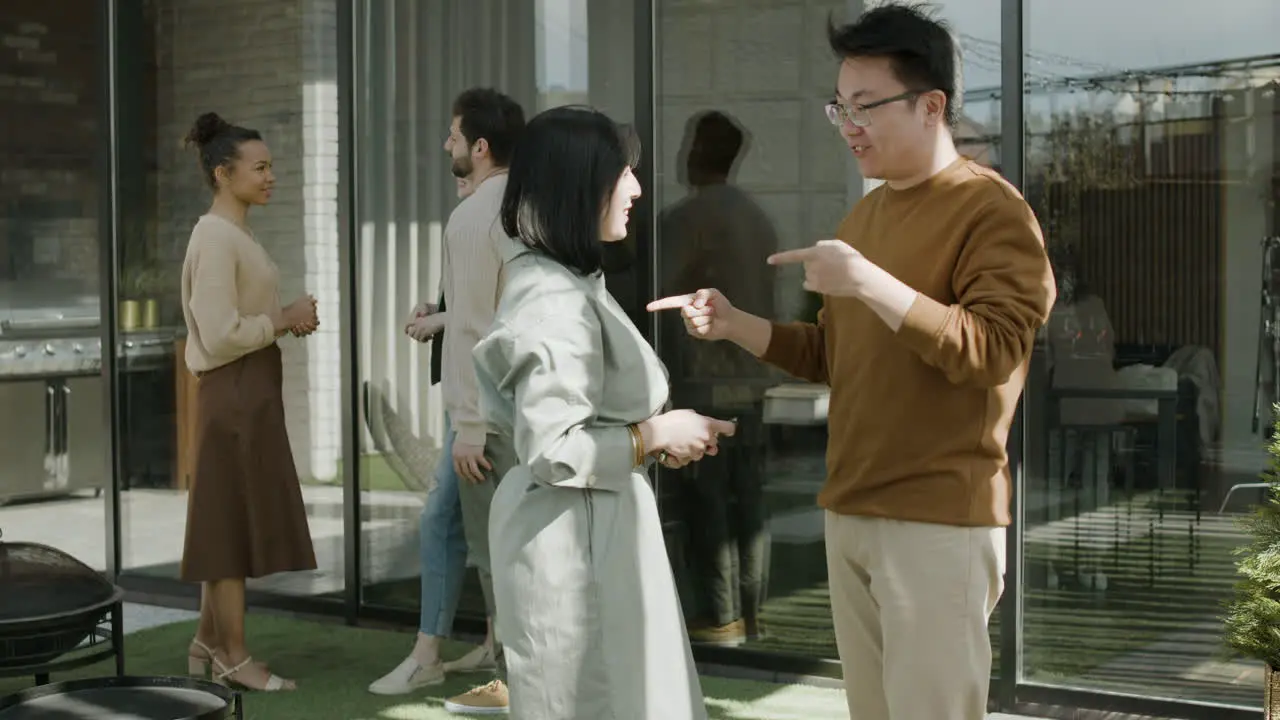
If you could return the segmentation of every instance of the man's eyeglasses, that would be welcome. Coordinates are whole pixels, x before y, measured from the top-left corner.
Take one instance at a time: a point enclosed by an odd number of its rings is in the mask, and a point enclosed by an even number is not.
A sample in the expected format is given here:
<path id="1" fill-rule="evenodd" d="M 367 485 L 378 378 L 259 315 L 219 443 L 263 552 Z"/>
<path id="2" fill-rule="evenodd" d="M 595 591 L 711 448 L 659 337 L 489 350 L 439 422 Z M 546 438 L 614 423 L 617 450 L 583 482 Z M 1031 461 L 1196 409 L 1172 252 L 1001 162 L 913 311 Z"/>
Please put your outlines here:
<path id="1" fill-rule="evenodd" d="M 856 127 L 864 128 L 870 126 L 873 121 L 869 110 L 895 102 L 914 99 L 925 92 L 918 90 L 912 90 L 884 99 L 861 105 L 847 105 L 837 102 L 828 103 L 825 107 L 826 116 L 833 126 L 840 126 L 846 122 Z"/>

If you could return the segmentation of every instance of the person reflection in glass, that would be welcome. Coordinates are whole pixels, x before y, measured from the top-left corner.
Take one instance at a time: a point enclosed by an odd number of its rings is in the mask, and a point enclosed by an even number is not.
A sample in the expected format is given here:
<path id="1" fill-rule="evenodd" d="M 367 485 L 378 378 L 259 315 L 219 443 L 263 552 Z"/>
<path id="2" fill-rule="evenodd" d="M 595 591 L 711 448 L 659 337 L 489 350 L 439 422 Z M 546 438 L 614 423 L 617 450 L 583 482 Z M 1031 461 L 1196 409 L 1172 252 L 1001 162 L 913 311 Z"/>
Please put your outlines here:
<path id="1" fill-rule="evenodd" d="M 679 402 L 707 415 L 739 418 L 739 434 L 723 442 L 721 452 L 681 471 L 685 477 L 675 485 L 689 539 L 695 602 L 689 629 L 691 641 L 730 647 L 760 636 L 759 610 L 767 587 L 769 538 L 765 525 L 763 489 L 764 436 L 761 425 L 763 393 L 775 374 L 738 346 L 725 343 L 688 343 L 678 316 L 661 319 L 671 366 L 674 394 Z M 685 178 L 690 194 L 661 213 L 662 256 L 673 259 L 664 272 L 664 294 L 678 294 L 706 287 L 733 288 L 729 296 L 740 297 L 753 314 L 773 316 L 775 272 L 765 261 L 779 246 L 772 220 L 750 195 L 730 181 L 746 146 L 746 134 L 738 122 L 725 113 L 712 110 L 695 115 L 688 121 L 683 149 Z"/>

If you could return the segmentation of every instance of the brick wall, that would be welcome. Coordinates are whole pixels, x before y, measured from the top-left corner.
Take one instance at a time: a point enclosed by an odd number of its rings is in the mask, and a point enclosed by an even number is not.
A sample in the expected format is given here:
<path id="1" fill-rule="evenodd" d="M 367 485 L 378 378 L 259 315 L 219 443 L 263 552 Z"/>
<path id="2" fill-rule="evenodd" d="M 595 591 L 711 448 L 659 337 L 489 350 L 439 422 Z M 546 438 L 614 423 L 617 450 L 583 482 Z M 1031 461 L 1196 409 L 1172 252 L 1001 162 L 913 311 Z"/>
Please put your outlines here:
<path id="1" fill-rule="evenodd" d="M 79 12 L 80 4 L 75 0 L 6 0 L 0 7 L 0 130 L 0 242 L 0 281 L 21 280 L 70 279 L 85 282 L 85 293 L 95 293 L 98 286 L 97 204 L 98 189 L 95 177 L 95 155 L 99 141 L 98 42 L 93 13 Z"/>
<path id="2" fill-rule="evenodd" d="M 283 339 L 286 413 L 299 474 L 326 480 L 336 476 L 340 451 L 340 407 L 337 180 L 336 9 L 331 0 L 153 0 L 147 9 L 156 44 L 156 130 L 155 209 L 157 243 L 170 255 L 172 268 L 179 266 L 193 221 L 208 208 L 209 196 L 198 171 L 194 151 L 183 150 L 180 141 L 199 113 L 214 110 L 231 122 L 261 131 L 273 154 L 277 181 L 271 205 L 251 213 L 250 224 L 281 270 L 281 297 L 286 304 L 304 292 L 318 297 L 321 329 L 305 341 Z"/>

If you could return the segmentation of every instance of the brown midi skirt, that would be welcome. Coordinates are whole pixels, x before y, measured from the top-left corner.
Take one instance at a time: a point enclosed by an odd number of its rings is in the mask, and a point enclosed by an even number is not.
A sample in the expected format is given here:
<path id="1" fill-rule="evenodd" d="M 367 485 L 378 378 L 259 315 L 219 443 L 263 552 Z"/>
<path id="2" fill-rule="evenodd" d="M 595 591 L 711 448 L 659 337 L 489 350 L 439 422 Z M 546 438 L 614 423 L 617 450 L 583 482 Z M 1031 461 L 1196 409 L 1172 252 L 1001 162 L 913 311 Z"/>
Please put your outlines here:
<path id="1" fill-rule="evenodd" d="M 192 485 L 189 492 L 186 531 L 180 578 L 190 582 L 259 577 L 279 572 L 309 570 L 317 567 L 299 482 L 286 429 L 282 390 L 282 365 L 280 348 L 274 344 L 198 376 Z"/>

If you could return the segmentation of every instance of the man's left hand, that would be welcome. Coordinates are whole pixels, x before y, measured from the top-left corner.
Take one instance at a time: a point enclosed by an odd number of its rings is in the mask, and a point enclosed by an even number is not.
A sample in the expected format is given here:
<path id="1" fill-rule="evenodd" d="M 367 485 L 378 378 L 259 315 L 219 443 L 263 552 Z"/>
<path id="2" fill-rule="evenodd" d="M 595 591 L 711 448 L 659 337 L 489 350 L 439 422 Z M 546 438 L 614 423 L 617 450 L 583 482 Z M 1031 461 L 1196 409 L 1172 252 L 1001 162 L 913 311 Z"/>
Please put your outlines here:
<path id="1" fill-rule="evenodd" d="M 492 466 L 484 455 L 484 446 L 462 443 L 455 441 L 453 445 L 452 456 L 455 472 L 462 478 L 474 484 L 482 483 L 485 479 L 483 470 L 492 471 Z"/>
<path id="2" fill-rule="evenodd" d="M 444 329 L 444 313 L 435 313 L 428 315 L 418 316 L 406 326 L 405 333 L 414 340 L 418 342 L 426 342 Z"/>
<path id="3" fill-rule="evenodd" d="M 767 261 L 772 265 L 780 265 L 802 263 L 805 271 L 804 288 L 809 291 L 831 296 L 844 297 L 861 297 L 865 291 L 866 279 L 876 268 L 866 257 L 843 240 L 828 239 L 820 241 L 810 247 L 780 252 L 770 256 Z"/>
<path id="4" fill-rule="evenodd" d="M 777 253 L 769 257 L 768 262 L 773 265 L 803 263 L 805 270 L 804 289 L 827 296 L 854 297 L 866 303 L 894 333 L 898 332 L 918 296 L 916 291 L 867 259 L 863 254 L 841 240 L 822 240 L 811 247 Z"/>

